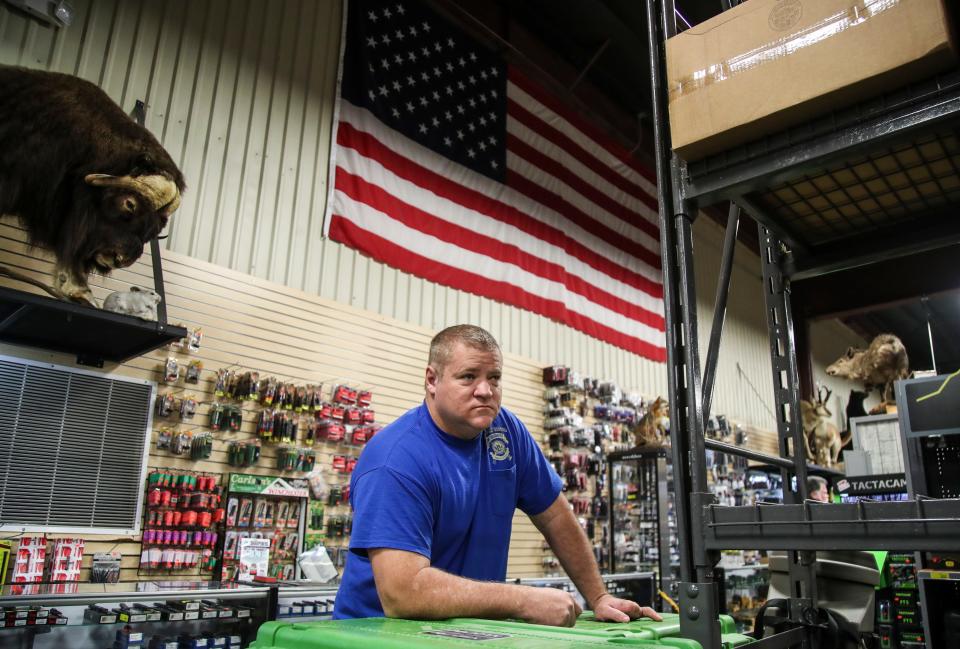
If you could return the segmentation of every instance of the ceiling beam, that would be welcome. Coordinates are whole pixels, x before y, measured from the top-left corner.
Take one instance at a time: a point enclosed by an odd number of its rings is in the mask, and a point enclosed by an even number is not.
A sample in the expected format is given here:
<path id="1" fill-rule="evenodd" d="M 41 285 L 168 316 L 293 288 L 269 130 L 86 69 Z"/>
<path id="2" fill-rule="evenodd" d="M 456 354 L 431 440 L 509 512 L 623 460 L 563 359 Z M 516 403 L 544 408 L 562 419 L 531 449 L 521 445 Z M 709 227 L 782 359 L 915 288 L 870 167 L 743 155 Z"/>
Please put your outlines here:
<path id="1" fill-rule="evenodd" d="M 954 245 L 900 258 L 888 260 L 868 266 L 862 266 L 791 282 L 794 304 L 804 317 L 813 319 L 854 315 L 882 307 L 950 291 L 960 289 L 960 242 Z"/>
<path id="2" fill-rule="evenodd" d="M 836 243 L 818 246 L 815 253 L 803 255 L 795 251 L 785 268 L 786 274 L 796 281 L 869 265 L 883 261 L 896 259 L 954 245 L 960 240 L 960 220 L 957 216 L 954 208 L 927 215 L 922 218 L 900 223 L 894 226 L 874 231 L 865 236 L 845 239 Z"/>

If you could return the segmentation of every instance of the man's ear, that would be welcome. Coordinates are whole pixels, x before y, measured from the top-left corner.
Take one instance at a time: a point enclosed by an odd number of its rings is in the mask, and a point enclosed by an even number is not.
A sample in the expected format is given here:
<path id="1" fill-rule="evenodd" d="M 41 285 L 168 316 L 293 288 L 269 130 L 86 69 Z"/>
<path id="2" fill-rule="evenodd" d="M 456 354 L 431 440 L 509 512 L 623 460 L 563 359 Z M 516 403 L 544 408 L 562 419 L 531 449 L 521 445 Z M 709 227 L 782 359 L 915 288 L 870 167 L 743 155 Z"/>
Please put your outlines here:
<path id="1" fill-rule="evenodd" d="M 436 390 L 436 386 L 440 376 L 433 366 L 428 365 L 425 374 L 425 388 L 428 394 L 432 396 L 435 395 Z"/>

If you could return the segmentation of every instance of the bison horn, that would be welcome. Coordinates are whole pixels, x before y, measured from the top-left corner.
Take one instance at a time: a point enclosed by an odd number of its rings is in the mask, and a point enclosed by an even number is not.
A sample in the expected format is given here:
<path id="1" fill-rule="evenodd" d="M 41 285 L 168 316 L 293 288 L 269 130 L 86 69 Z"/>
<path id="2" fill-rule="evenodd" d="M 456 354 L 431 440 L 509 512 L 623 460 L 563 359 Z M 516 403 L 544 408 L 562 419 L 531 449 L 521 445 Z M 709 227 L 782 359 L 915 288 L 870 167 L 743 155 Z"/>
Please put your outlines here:
<path id="1" fill-rule="evenodd" d="M 158 174 L 134 177 L 128 176 L 115 176 L 107 174 L 88 174 L 84 180 L 89 184 L 95 186 L 126 188 L 139 194 L 147 201 L 152 210 L 157 210 L 166 216 L 171 214 L 180 206 L 180 194 L 177 185 L 166 176 Z"/>

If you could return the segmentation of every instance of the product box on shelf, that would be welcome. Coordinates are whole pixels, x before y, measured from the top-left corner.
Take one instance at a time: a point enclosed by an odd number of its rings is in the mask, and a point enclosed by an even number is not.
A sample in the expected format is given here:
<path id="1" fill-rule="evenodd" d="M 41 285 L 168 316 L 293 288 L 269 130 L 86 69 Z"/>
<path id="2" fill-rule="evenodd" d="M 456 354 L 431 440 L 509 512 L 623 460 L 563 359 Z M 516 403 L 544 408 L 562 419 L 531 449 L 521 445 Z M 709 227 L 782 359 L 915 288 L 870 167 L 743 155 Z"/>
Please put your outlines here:
<path id="1" fill-rule="evenodd" d="M 195 620 L 200 619 L 200 601 L 187 601 L 167 600 L 166 607 L 174 612 L 168 614 L 170 620 L 178 619 L 185 620 Z M 175 614 L 178 611 L 182 617 Z"/>
<path id="2" fill-rule="evenodd" d="M 166 638 L 159 636 L 153 636 L 148 646 L 149 649 L 179 649 L 180 645 L 178 640 L 170 638 Z"/>
<path id="3" fill-rule="evenodd" d="M 673 148 L 682 159 L 694 160 L 800 123 L 852 103 L 919 80 L 957 64 L 955 41 L 952 36 L 944 0 L 751 0 L 691 28 L 666 41 L 670 123 Z"/>
<path id="4" fill-rule="evenodd" d="M 116 631 L 116 638 L 113 645 L 113 649 L 126 649 L 138 647 L 142 647 L 145 639 L 143 632 L 131 630 L 128 626 L 124 628 Z"/>
<path id="5" fill-rule="evenodd" d="M 59 611 L 52 611 L 46 608 L 35 606 L 16 606 L 3 608 L 3 622 L 0 626 L 7 627 L 34 626 L 41 626 L 59 623 L 51 613 L 55 613 L 59 617 Z"/>
<path id="6" fill-rule="evenodd" d="M 125 605 L 121 605 L 121 606 L 112 610 L 117 615 L 117 619 L 121 622 L 129 624 L 147 622 L 147 615 L 144 611 L 130 608 Z"/>
<path id="7" fill-rule="evenodd" d="M 117 615 L 109 610 L 103 607 L 95 605 L 90 605 L 84 612 L 84 622 L 90 624 L 113 624 L 117 622 Z"/>
<path id="8" fill-rule="evenodd" d="M 218 608 L 214 606 L 202 605 L 200 611 L 200 619 L 214 619 L 218 618 L 220 612 Z"/>

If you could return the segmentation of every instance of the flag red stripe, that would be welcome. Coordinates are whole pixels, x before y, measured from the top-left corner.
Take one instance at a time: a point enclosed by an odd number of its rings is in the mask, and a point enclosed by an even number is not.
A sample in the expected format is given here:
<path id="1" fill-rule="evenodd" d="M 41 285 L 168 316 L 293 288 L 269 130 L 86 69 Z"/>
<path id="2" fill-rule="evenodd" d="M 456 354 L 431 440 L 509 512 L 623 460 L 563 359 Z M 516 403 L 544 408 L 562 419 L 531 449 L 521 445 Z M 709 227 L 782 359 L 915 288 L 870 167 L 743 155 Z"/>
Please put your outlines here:
<path id="1" fill-rule="evenodd" d="M 613 246 L 645 262 L 653 268 L 660 268 L 660 259 L 658 255 L 640 244 L 627 239 L 613 230 L 595 220 L 578 208 L 560 197 L 515 172 L 508 169 L 506 176 L 506 184 L 531 199 L 562 215 L 585 230 L 597 236 Z"/>
<path id="2" fill-rule="evenodd" d="M 534 295 L 506 282 L 493 281 L 467 271 L 449 266 L 432 259 L 418 255 L 375 234 L 364 230 L 340 215 L 333 213 L 330 228 L 330 237 L 363 253 L 400 270 L 442 285 L 469 292 L 516 306 L 565 323 L 586 334 L 658 362 L 664 362 L 666 358 L 666 349 L 600 324 L 576 312 L 568 310 L 563 304 Z"/>
<path id="3" fill-rule="evenodd" d="M 568 122 L 636 172 L 655 184 L 657 181 L 655 172 L 631 155 L 631 153 L 614 139 L 580 116 L 567 106 L 563 104 L 539 85 L 528 78 L 514 66 L 508 66 L 508 79 L 522 90 Z"/>
<path id="4" fill-rule="evenodd" d="M 645 204 L 652 209 L 656 211 L 656 200 L 639 186 L 632 183 L 599 160 L 564 133 L 551 126 L 538 117 L 521 106 L 513 100 L 508 98 L 508 114 L 528 129 L 540 135 L 565 151 L 584 165 L 619 189 Z M 651 227 L 658 227 L 650 222 Z"/>
<path id="5" fill-rule="evenodd" d="M 602 273 L 657 298 L 662 298 L 662 285 L 605 258 L 574 240 L 563 232 L 532 218 L 513 206 L 487 197 L 452 181 L 391 150 L 371 135 L 358 130 L 347 122 L 340 122 L 337 134 L 338 145 L 356 150 L 365 157 L 375 160 L 396 175 L 440 196 L 521 230 L 532 236 L 550 243 Z M 659 258 L 640 246 L 636 246 L 647 253 L 654 267 L 659 268 Z M 585 226 L 588 232 L 595 233 L 596 225 L 592 220 Z"/>
<path id="6" fill-rule="evenodd" d="M 518 267 L 541 278 L 562 284 L 569 290 L 582 296 L 588 300 L 633 320 L 659 330 L 664 331 L 664 320 L 661 316 L 589 284 L 578 277 L 569 274 L 561 266 L 525 252 L 519 248 L 436 217 L 430 213 L 405 202 L 359 176 L 337 167 L 334 187 L 354 200 L 373 207 L 408 227 L 456 246 Z"/>
<path id="7" fill-rule="evenodd" d="M 657 242 L 659 239 L 659 229 L 643 215 L 608 197 L 555 160 L 536 150 L 531 146 L 514 135 L 507 133 L 508 150 L 562 182 L 579 194 L 596 205 L 649 235 Z"/>

